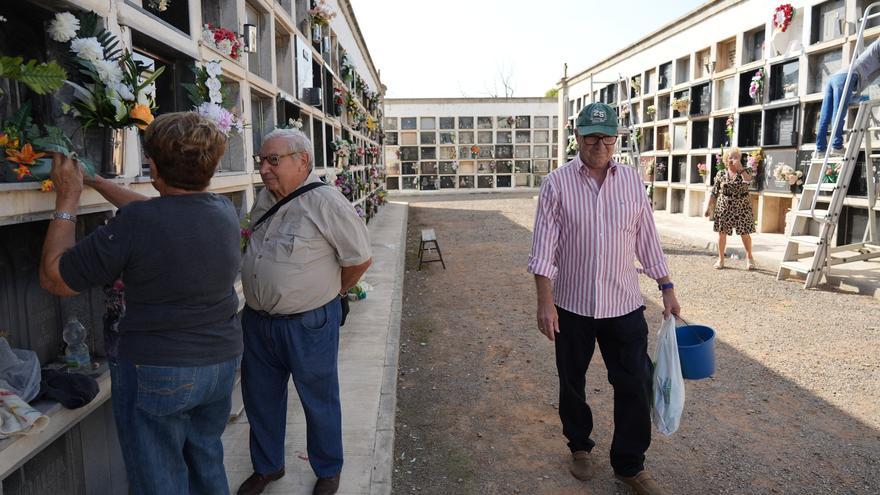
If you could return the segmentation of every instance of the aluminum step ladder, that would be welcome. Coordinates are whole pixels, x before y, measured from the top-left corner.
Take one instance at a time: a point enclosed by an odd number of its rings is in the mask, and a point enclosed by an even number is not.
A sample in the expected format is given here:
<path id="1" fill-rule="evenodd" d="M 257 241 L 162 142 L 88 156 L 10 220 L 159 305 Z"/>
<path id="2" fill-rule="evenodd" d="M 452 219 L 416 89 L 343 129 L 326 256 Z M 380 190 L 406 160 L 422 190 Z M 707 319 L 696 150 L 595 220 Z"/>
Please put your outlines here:
<path id="1" fill-rule="evenodd" d="M 799 199 L 792 226 L 787 235 L 787 244 L 776 280 L 782 280 L 793 273 L 803 274 L 805 278 L 804 289 L 816 287 L 832 266 L 880 257 L 880 238 L 875 228 L 876 216 L 874 209 L 877 197 L 874 181 L 875 173 L 874 159 L 880 158 L 880 154 L 872 152 L 871 133 L 876 131 L 878 126 L 873 114 L 875 109 L 880 109 L 880 99 L 859 102 L 857 113 L 848 135 L 843 157 L 831 157 L 830 152 L 835 130 L 848 111 L 848 100 L 842 97 L 832 127 L 832 135 L 824 157 L 811 160 L 809 169 L 804 179 L 803 192 Z M 861 242 L 832 247 L 833 237 L 845 200 L 847 189 L 850 183 L 859 153 L 864 148 L 867 188 L 868 223 Z M 863 34 L 867 21 L 872 18 L 880 17 L 880 2 L 868 6 L 862 19 L 853 56 L 842 94 L 849 94 L 854 62 L 863 48 Z M 829 197 L 825 193 L 831 193 L 826 209 L 817 209 L 819 196 Z M 837 167 L 836 181 L 832 174 L 825 173 L 831 167 Z"/>
<path id="2" fill-rule="evenodd" d="M 625 107 L 627 111 L 625 115 L 621 113 L 618 117 L 618 135 L 621 143 L 618 147 L 618 151 L 615 158 L 618 162 L 626 164 L 634 168 L 638 169 L 640 155 L 637 137 L 636 118 L 633 111 L 631 95 L 630 79 L 620 76 L 618 82 L 624 82 L 627 98 Z"/>

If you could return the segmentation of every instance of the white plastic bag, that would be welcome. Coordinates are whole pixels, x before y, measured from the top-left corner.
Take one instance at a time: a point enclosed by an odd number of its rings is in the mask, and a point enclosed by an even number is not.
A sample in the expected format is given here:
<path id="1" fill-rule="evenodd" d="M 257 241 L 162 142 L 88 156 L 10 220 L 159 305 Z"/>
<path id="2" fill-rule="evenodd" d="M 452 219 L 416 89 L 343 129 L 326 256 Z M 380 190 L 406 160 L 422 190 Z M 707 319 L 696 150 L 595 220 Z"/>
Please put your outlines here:
<path id="1" fill-rule="evenodd" d="M 38 395 L 40 389 L 41 375 L 41 369 L 37 354 L 33 351 L 21 349 L 12 349 L 4 337 L 0 337 L 0 388 L 9 390 L 27 403 Z"/>
<path id="2" fill-rule="evenodd" d="M 655 356 L 653 383 L 653 420 L 659 431 L 665 435 L 670 435 L 677 430 L 683 410 L 685 398 L 684 382 L 679 359 L 674 317 L 670 316 L 665 318 L 658 333 L 658 339 Z"/>

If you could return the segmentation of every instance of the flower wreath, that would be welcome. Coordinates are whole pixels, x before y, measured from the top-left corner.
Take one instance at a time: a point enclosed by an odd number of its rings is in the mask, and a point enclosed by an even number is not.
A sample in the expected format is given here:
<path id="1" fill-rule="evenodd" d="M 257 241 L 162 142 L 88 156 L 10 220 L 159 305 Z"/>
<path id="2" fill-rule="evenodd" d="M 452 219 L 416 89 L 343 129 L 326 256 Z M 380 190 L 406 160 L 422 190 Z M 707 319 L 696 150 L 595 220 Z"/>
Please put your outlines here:
<path id="1" fill-rule="evenodd" d="M 793 8 L 791 4 L 782 4 L 775 8 L 773 19 L 773 27 L 781 32 L 785 32 L 788 28 L 790 26 L 793 15 Z"/>

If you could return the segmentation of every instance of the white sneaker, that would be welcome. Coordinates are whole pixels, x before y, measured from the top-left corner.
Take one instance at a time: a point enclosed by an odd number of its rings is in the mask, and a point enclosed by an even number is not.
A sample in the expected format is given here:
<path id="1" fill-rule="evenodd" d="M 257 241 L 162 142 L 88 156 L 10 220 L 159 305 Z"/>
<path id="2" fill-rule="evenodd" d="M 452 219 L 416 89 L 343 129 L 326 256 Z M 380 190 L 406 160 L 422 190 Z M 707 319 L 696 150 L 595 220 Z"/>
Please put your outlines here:
<path id="1" fill-rule="evenodd" d="M 832 148 L 830 155 L 830 156 L 835 157 L 840 157 L 844 156 L 845 152 L 843 148 Z"/>

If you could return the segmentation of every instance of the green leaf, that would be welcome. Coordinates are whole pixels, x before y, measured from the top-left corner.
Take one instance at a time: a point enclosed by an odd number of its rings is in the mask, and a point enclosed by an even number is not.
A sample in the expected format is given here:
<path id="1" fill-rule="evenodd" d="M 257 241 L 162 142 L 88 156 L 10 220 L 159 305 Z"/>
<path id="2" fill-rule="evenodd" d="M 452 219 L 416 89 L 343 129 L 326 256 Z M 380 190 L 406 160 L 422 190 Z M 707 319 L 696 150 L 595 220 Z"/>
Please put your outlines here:
<path id="1" fill-rule="evenodd" d="M 139 84 L 137 85 L 136 90 L 139 91 L 143 88 L 149 85 L 159 77 L 163 72 L 166 67 L 162 66 L 155 70 L 149 77 Z"/>
<path id="2" fill-rule="evenodd" d="M 90 37 L 95 35 L 98 30 L 98 15 L 94 12 L 86 12 L 79 16 L 80 24 L 80 29 L 78 33 L 78 37 Z"/>
<path id="3" fill-rule="evenodd" d="M 203 100 L 198 88 L 195 84 L 187 83 L 182 84 L 182 85 L 186 91 L 190 101 L 193 106 L 197 106 L 201 104 Z"/>
<path id="4" fill-rule="evenodd" d="M 54 61 L 38 64 L 36 60 L 30 60 L 22 65 L 22 57 L 0 57 L 0 77 L 11 79 L 23 83 L 36 94 L 43 95 L 55 90 L 61 86 L 67 75 L 63 68 Z"/>

